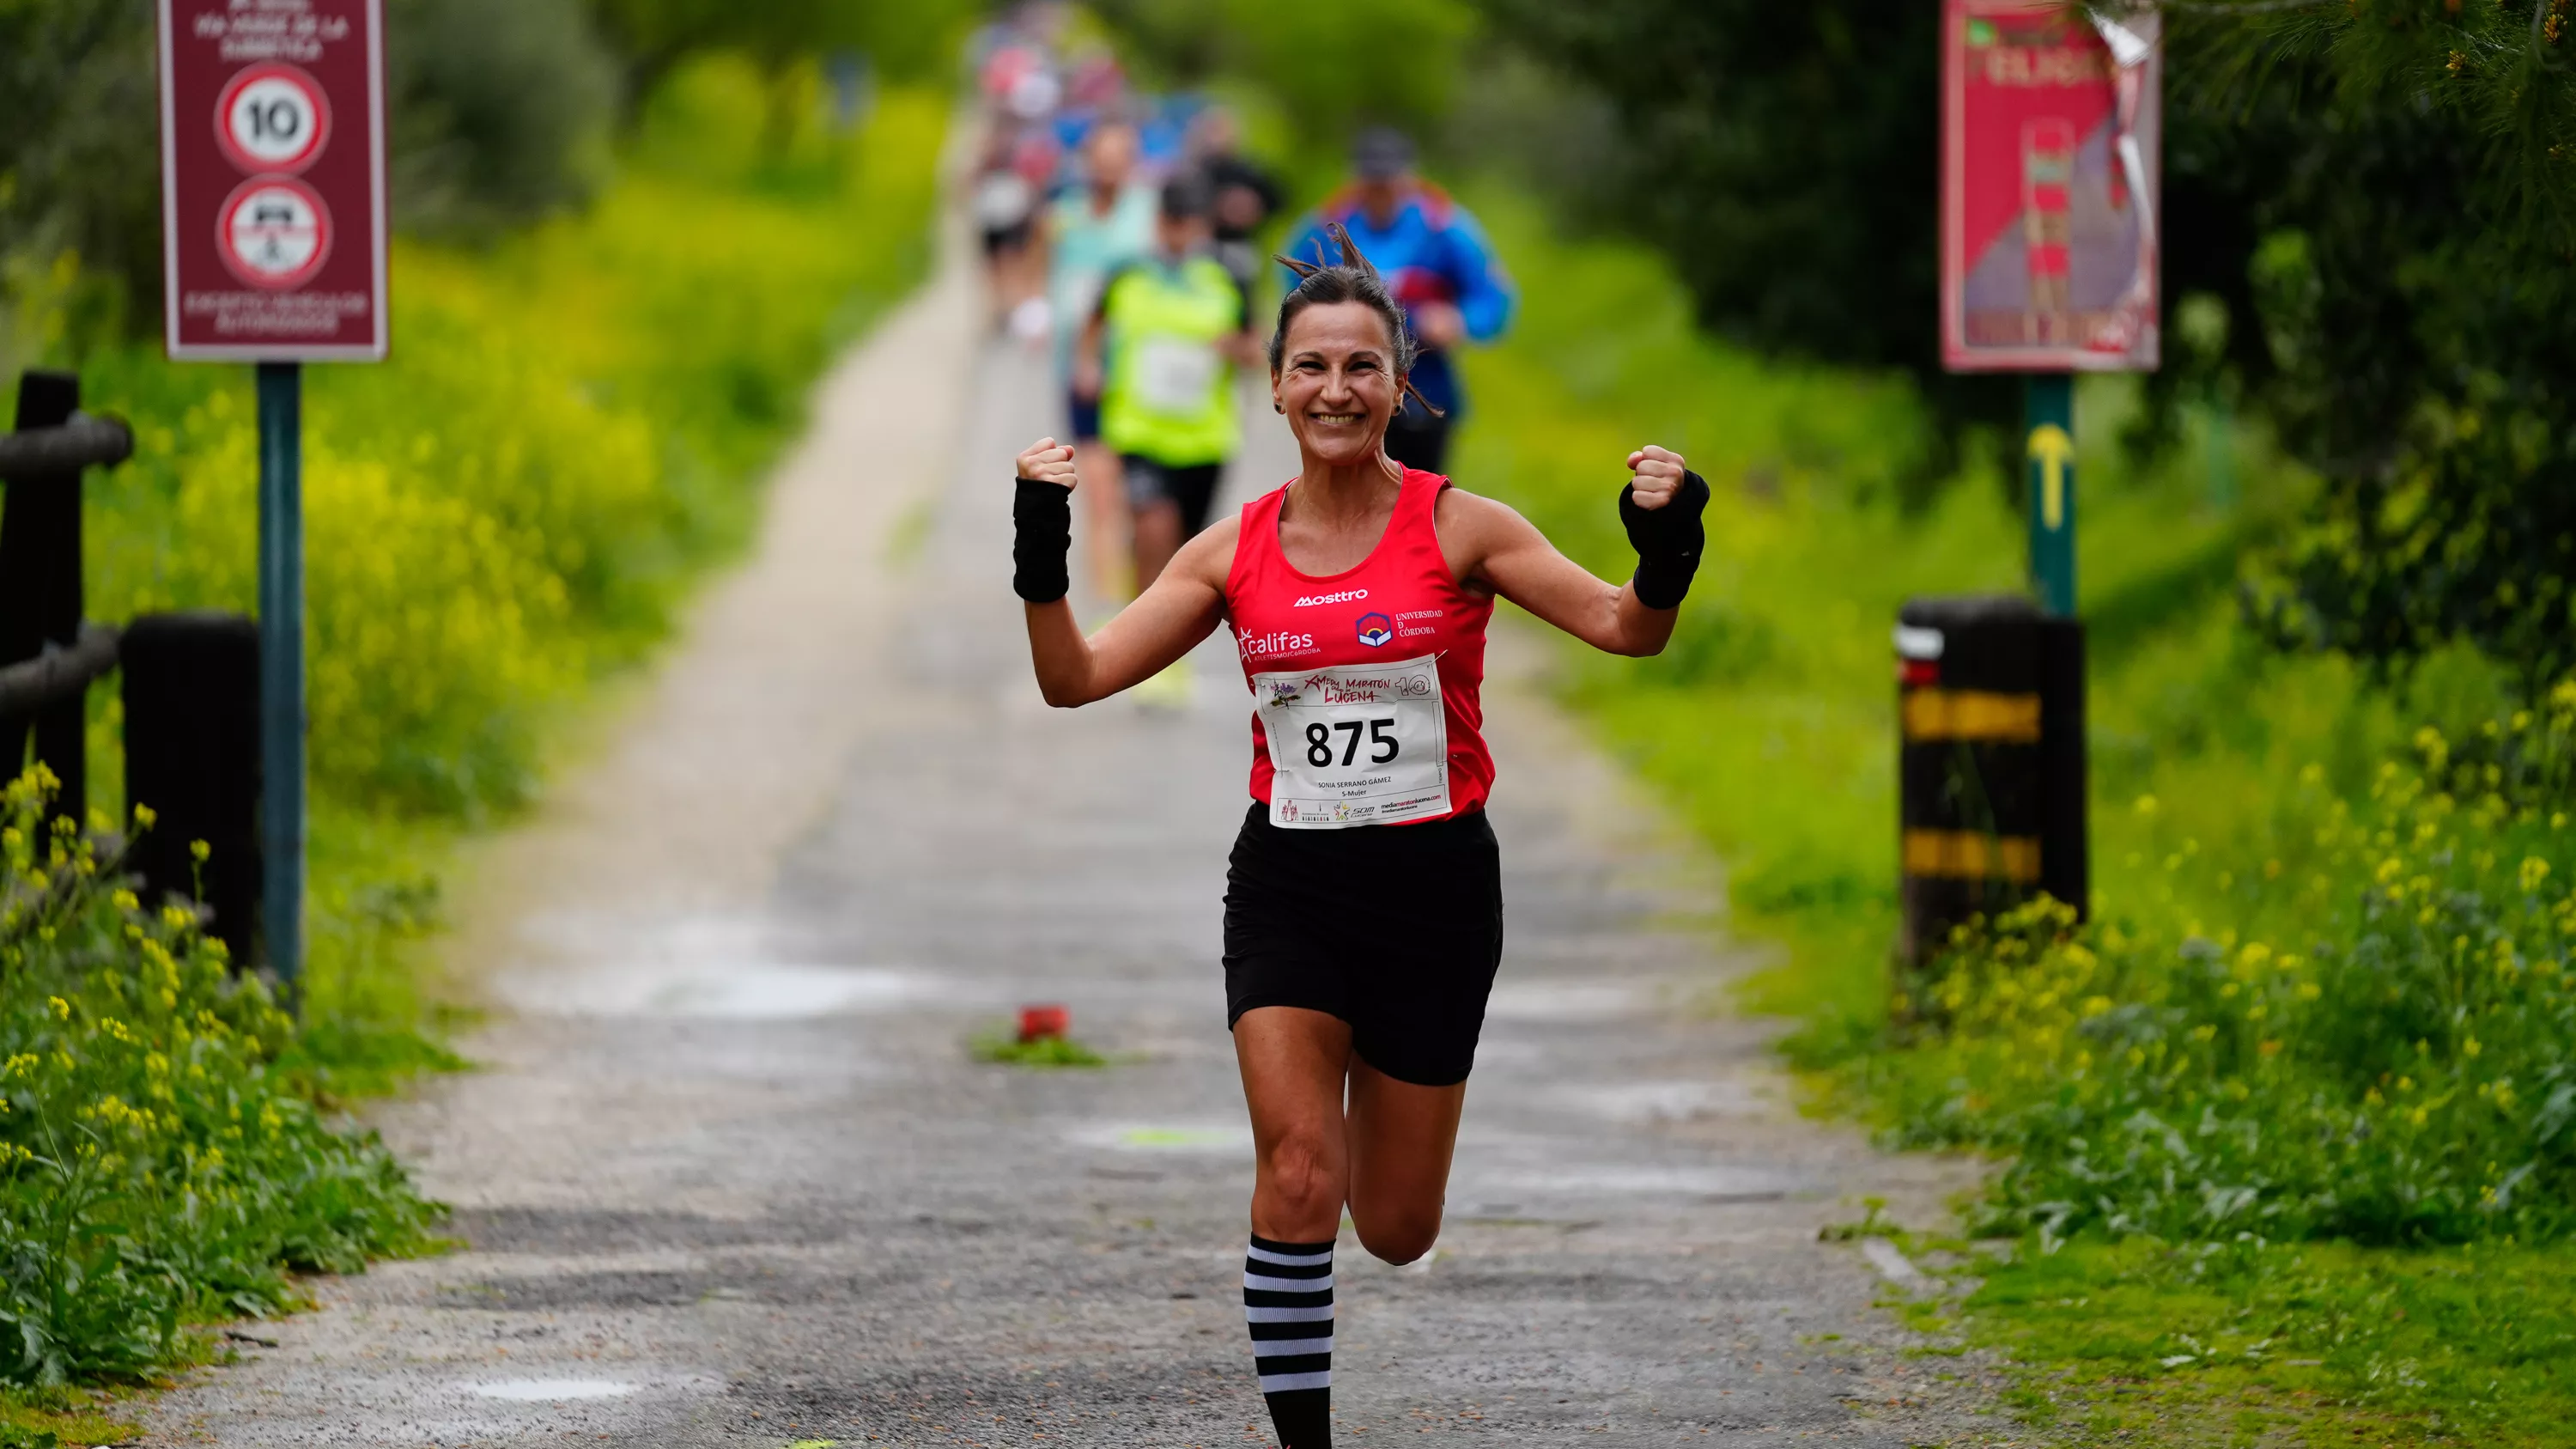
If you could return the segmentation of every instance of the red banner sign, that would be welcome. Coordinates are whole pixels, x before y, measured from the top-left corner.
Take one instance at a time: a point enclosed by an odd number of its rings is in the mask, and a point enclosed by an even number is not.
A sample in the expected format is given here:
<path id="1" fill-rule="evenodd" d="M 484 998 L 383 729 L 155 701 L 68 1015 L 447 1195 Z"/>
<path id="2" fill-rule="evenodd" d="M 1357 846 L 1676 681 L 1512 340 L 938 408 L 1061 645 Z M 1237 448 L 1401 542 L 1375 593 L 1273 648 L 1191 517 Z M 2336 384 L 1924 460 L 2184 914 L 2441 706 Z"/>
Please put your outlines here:
<path id="1" fill-rule="evenodd" d="M 2151 12 L 2114 24 L 2058 0 L 1946 0 L 1944 71 L 1942 316 L 1944 361 L 1949 370 L 2082 371 L 2154 369 L 2159 361 L 2158 235 L 2161 50 L 2158 18 Z"/>
<path id="2" fill-rule="evenodd" d="M 379 360 L 387 353 L 386 221 L 381 0 L 159 0 L 167 351 L 180 360 Z"/>

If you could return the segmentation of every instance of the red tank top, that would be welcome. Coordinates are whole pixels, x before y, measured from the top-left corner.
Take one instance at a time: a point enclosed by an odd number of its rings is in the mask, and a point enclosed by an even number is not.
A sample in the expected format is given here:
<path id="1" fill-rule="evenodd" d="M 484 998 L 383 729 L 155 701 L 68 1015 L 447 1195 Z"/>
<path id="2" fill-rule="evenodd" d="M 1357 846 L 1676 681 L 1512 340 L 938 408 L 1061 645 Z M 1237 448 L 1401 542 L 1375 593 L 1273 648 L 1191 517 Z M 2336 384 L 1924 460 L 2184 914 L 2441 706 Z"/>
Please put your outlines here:
<path id="1" fill-rule="evenodd" d="M 1437 498 L 1451 484 L 1445 477 L 1407 468 L 1393 515 L 1373 552 L 1356 567 L 1328 577 L 1308 576 L 1287 562 L 1278 537 L 1287 485 L 1245 505 L 1224 599 L 1248 687 L 1258 692 L 1257 676 L 1287 671 L 1390 664 L 1427 658 L 1435 661 L 1445 735 L 1450 816 L 1483 808 L 1496 770 L 1481 731 L 1481 685 L 1492 600 L 1464 589 L 1452 575 L 1433 526 Z M 1253 799 L 1270 804 L 1277 774 L 1260 712 L 1255 709 L 1250 790 Z"/>

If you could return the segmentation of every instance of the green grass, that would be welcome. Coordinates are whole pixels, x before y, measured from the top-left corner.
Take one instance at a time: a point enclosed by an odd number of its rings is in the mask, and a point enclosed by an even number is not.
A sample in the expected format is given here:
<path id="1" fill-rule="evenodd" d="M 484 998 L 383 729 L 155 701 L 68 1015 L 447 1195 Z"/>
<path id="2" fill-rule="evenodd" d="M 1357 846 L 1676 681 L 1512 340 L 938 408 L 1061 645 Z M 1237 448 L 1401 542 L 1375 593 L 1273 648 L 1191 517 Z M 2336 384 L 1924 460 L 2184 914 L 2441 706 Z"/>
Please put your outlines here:
<path id="1" fill-rule="evenodd" d="M 1730 861 L 1735 930 L 1785 947 L 1741 988 L 1745 1006 L 1792 1021 L 1787 1047 L 1823 1108 L 1862 1116 L 1897 1144 L 1977 1148 L 1999 1165 L 1963 1220 L 2016 1246 L 1954 1320 L 1968 1341 L 2006 1349 L 2024 1367 L 2023 1406 L 2070 1435 L 2146 1442 L 2543 1443 L 2576 1403 L 2561 1359 L 2576 1306 L 2566 1207 L 2576 1191 L 2565 1120 L 2576 1107 L 2567 963 L 2569 839 L 2552 821 L 2569 731 L 2553 712 L 2519 724 L 2495 673 L 2472 655 L 2443 654 L 2402 680 L 2372 681 L 2337 659 L 2268 654 L 2238 629 L 2232 592 L 2246 557 L 2300 508 L 2308 486 L 2250 426 L 2225 437 L 2243 487 L 2223 500 L 2201 478 L 2208 438 L 2141 469 L 2112 444 L 2135 392 L 2120 378 L 2081 386 L 2082 606 L 2090 624 L 2096 927 L 2081 932 L 2037 914 L 1954 955 L 1937 981 L 1952 1003 L 1947 1030 L 1899 1035 L 1889 1025 L 1895 874 L 1893 617 L 1908 596 L 2017 588 L 2025 545 L 1990 445 L 1927 503 L 1910 507 L 1901 481 L 1927 452 L 1926 419 L 1898 382 L 1757 360 L 1693 332 L 1687 300 L 1657 257 L 1631 247 L 1563 241 L 1507 190 L 1473 194 L 1525 291 L 1525 316 L 1508 341 L 1465 357 L 1473 408 L 1455 465 L 1463 482 L 1513 502 L 1595 571 L 1617 578 L 1631 563 L 1612 508 L 1626 450 L 1650 440 L 1681 448 L 1716 487 L 1707 560 L 1671 650 L 1643 664 L 1565 654 L 1561 688 L 1604 740 Z"/>
<path id="2" fill-rule="evenodd" d="M 979 1061 L 1041 1070 L 1068 1068 L 1086 1069 L 1104 1067 L 1112 1063 L 1110 1058 L 1069 1038 L 1057 1036 L 1041 1037 L 1024 1043 L 1014 1035 L 997 1033 L 975 1039 L 971 1045 L 972 1054 Z"/>
<path id="3" fill-rule="evenodd" d="M 149 910 L 66 819 L 49 832 L 41 815 L 54 781 L 38 768 L 0 794 L 0 1097 L 0 1319 L 0 1382 L 43 1385 L 137 1378 L 208 1354 L 198 1324 L 289 1309 L 302 1301 L 296 1271 L 359 1271 L 371 1257 L 431 1250 L 437 1205 L 424 1200 L 373 1135 L 332 1117 L 280 1063 L 297 1031 L 256 980 L 238 980 L 223 949 L 186 909 Z"/>

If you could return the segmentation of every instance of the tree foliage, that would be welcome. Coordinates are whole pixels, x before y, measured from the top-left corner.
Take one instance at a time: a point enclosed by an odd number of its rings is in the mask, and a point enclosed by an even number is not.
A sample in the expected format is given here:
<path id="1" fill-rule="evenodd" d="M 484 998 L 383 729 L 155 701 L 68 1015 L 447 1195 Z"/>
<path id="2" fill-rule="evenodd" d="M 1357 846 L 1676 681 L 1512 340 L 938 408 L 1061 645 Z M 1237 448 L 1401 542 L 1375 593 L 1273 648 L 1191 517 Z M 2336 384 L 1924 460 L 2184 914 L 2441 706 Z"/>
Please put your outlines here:
<path id="1" fill-rule="evenodd" d="M 1938 368 L 1936 209 L 1940 6 L 1928 0 L 1612 0 L 1575 6 L 1543 0 L 1483 0 L 1502 33 L 1591 83 L 1618 110 L 1628 144 L 1603 164 L 1616 169 L 1626 225 L 1667 252 L 1696 297 L 1704 322 L 1724 335 L 1768 352 L 1834 363 L 1911 371 L 1953 421 L 2011 417 L 2018 390 L 1989 378 L 1949 378 Z"/>
<path id="2" fill-rule="evenodd" d="M 1379 123 L 1424 127 L 1447 112 L 1468 46 L 1479 30 L 1479 17 L 1467 0 L 1311 0 L 1286 13 L 1262 0 L 1101 0 L 1097 8 L 1132 48 L 1162 73 L 1181 83 L 1197 83 L 1224 73 L 1249 78 L 1276 97 L 1301 141 L 1337 146 L 1362 124 Z"/>
<path id="3" fill-rule="evenodd" d="M 2189 201 L 2242 220 L 2204 244 L 2195 269 L 2253 323 L 2229 350 L 2284 439 L 2326 482 L 2318 511 L 2253 600 L 2259 620 L 2279 642 L 2340 648 L 2377 663 L 2399 663 L 2455 640 L 2477 645 L 2538 687 L 2576 664 L 2576 334 L 2569 274 L 2576 261 L 2576 85 L 2566 51 L 2567 0 L 2358 0 L 2346 7 L 2176 17 L 2173 60 L 2192 145 L 2174 158 Z"/>
<path id="4" fill-rule="evenodd" d="M 918 77 L 946 64 L 961 26 L 979 7 L 970 0 L 731 0 L 587 0 L 593 15 L 624 65 L 630 102 L 641 99 L 680 59 L 700 51 L 729 50 L 745 54 L 774 78 L 799 61 L 836 52 L 864 52 L 877 67 L 897 76 Z"/>
<path id="5" fill-rule="evenodd" d="M 2255 609 L 2272 637 L 2397 663 L 2450 640 L 2469 640 L 2537 681 L 2575 667 L 2576 561 L 2576 329 L 2565 308 L 2576 249 L 2576 89 L 2569 72 L 2570 0 L 2204 0 L 2164 5 L 2168 60 L 2164 256 L 2167 296 L 2206 293 L 2227 303 L 2223 345 L 2151 381 L 2152 416 L 2169 419 L 2176 394 L 2223 369 L 2326 483 L 2313 527 L 2284 552 Z M 1939 7 L 1924 0 L 1601 0 L 1582 6 L 1483 0 L 1504 32 L 1589 79 L 1617 106 L 1630 144 L 1623 185 L 1633 226 L 1673 254 L 1710 324 L 1753 345 L 1831 362 L 1909 368 L 1950 422 L 2011 416 L 2009 382 L 1945 377 L 1938 369 L 1935 286 Z"/>
<path id="6" fill-rule="evenodd" d="M 392 195 L 399 223 L 414 231 L 485 234 L 588 197 L 604 173 L 604 135 L 615 92 L 614 66 L 577 0 L 390 0 L 387 9 L 388 117 L 393 158 Z"/>

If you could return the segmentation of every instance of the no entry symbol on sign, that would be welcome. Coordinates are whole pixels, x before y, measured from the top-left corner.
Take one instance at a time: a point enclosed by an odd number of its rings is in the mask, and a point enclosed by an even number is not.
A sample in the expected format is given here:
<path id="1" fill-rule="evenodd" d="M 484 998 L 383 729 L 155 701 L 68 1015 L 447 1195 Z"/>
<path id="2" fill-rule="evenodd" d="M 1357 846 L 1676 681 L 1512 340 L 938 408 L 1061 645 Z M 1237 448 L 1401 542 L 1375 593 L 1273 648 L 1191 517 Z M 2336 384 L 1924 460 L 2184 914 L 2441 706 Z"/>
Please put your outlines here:
<path id="1" fill-rule="evenodd" d="M 273 176 L 254 179 L 238 187 L 219 212 L 218 249 L 235 275 L 252 286 L 274 290 L 297 287 L 317 273 L 329 256 L 331 237 L 329 214 L 320 196 L 311 187 L 290 178 Z"/>
<path id="2" fill-rule="evenodd" d="M 291 65 L 273 63 L 253 66 L 240 72 L 223 89 L 216 108 L 217 139 L 227 158 L 246 173 L 293 173 L 305 169 L 320 155 L 329 137 L 331 115 L 323 88 L 311 75 Z"/>

